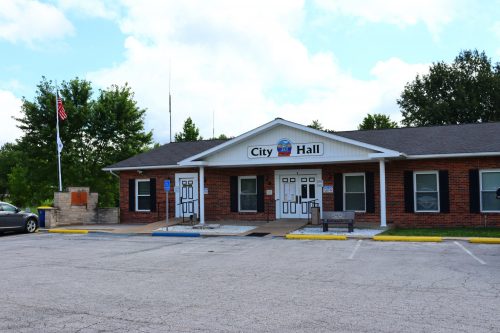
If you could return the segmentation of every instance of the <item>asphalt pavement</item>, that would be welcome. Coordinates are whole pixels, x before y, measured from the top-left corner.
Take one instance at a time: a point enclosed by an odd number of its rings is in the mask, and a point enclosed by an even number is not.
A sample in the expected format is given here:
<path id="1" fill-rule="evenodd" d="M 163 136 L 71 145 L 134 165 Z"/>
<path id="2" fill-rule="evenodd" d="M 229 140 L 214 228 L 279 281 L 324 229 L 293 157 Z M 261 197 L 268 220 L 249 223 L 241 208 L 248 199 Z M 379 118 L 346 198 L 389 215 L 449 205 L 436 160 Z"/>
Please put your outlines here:
<path id="1" fill-rule="evenodd" d="M 367 240 L 323 241 L 288 240 L 281 238 L 234 237 L 180 238 L 100 234 L 74 235 L 40 233 L 33 235 L 9 235 L 0 237 L 0 332 L 317 332 L 500 332 L 500 245 L 471 244 L 458 241 L 438 243 L 386 243 Z"/>

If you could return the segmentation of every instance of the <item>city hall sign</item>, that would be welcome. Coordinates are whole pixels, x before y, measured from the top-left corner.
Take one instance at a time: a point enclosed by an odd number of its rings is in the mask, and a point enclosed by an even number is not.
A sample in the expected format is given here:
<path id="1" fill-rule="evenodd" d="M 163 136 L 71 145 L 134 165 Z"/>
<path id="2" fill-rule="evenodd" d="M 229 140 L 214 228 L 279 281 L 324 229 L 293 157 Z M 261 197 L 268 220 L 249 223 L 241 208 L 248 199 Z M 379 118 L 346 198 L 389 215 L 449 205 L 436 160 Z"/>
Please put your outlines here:
<path id="1" fill-rule="evenodd" d="M 319 156 L 323 155 L 323 143 L 293 143 L 288 139 L 281 139 L 277 144 L 273 145 L 267 145 L 249 146 L 247 149 L 247 154 L 248 158 L 265 158 L 288 157 L 298 157 L 315 156 Z"/>

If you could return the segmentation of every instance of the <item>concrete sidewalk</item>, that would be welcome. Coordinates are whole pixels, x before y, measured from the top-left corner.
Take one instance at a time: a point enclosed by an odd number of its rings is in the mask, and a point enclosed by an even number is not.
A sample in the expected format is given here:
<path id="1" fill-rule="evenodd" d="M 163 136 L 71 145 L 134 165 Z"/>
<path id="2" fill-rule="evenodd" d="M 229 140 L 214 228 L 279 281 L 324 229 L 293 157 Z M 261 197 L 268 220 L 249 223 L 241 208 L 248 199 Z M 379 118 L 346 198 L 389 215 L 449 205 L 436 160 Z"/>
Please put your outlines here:
<path id="1" fill-rule="evenodd" d="M 272 221 L 265 223 L 250 231 L 246 233 L 242 234 L 242 237 L 251 233 L 267 233 L 271 236 L 284 237 L 285 235 L 303 227 L 308 223 L 307 219 L 279 219 L 281 220 Z"/>
<path id="2" fill-rule="evenodd" d="M 207 222 L 206 224 L 210 224 L 214 223 L 222 225 L 231 225 L 242 226 L 240 225 L 256 226 L 256 229 L 241 234 L 241 237 L 251 233 L 266 233 L 270 236 L 279 236 L 283 237 L 287 234 L 307 225 L 307 220 L 299 220 L 291 219 L 289 220 L 280 220 L 267 222 L 265 221 L 235 221 L 231 220 L 211 222 Z M 147 224 L 122 224 L 104 225 L 106 224 L 79 225 L 63 226 L 57 227 L 57 229 L 70 230 L 87 230 L 90 232 L 104 232 L 118 234 L 149 234 L 158 229 L 166 226 L 165 220 Z M 169 222 L 168 226 L 173 226 L 182 223 L 182 219 L 174 219 Z M 45 231 L 50 229 L 42 229 L 40 230 Z"/>
<path id="3" fill-rule="evenodd" d="M 90 232 L 102 232 L 118 234 L 151 234 L 155 230 L 162 227 L 166 226 L 165 220 L 152 223 L 123 224 L 112 224 L 108 225 L 104 224 L 72 225 L 64 226 L 59 226 L 53 229 L 74 230 L 87 230 Z M 168 226 L 177 225 L 183 221 L 180 219 L 174 219 L 169 222 Z M 47 231 L 51 229 L 47 229 L 41 228 L 42 231 Z"/>

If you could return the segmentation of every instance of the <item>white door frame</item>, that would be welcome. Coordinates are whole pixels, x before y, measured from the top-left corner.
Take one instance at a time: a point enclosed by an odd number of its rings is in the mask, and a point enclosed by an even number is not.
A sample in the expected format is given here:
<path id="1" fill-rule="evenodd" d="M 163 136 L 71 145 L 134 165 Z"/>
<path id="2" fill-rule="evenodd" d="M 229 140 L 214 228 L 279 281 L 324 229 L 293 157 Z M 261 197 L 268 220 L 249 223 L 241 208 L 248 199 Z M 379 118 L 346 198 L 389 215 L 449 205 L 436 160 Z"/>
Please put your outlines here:
<path id="1" fill-rule="evenodd" d="M 281 207 L 282 207 L 281 202 L 281 198 L 280 177 L 286 175 L 298 175 L 296 176 L 305 175 L 316 175 L 317 180 L 322 180 L 322 169 L 290 169 L 286 170 L 275 170 L 275 205 L 276 219 L 282 218 Z M 322 188 L 316 184 L 316 190 L 319 208 L 322 215 Z"/>
<path id="2" fill-rule="evenodd" d="M 193 185 L 197 187 L 193 194 L 194 196 L 198 201 L 195 206 L 195 210 L 198 215 L 199 213 L 199 204 L 198 173 L 175 173 L 175 185 L 178 189 L 175 194 L 175 217 L 182 217 L 182 212 L 180 204 L 179 206 L 180 200 L 181 187 L 180 180 L 182 178 L 193 178 Z"/>

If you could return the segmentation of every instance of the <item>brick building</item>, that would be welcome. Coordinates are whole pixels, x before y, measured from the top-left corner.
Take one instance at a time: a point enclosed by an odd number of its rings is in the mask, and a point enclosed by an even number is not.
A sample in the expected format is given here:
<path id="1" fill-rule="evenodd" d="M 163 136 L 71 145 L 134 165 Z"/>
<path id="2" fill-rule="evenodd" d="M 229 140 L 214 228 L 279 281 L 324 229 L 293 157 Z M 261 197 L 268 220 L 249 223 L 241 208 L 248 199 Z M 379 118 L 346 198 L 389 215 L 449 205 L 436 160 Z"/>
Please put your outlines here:
<path id="1" fill-rule="evenodd" d="M 200 222 L 222 220 L 253 220 L 307 218 L 311 207 L 318 206 L 322 210 L 354 210 L 357 221 L 404 226 L 451 226 L 500 225 L 500 201 L 496 193 L 500 185 L 500 123 L 492 123 L 327 133 L 278 118 L 253 130 L 227 141 L 217 140 L 171 143 L 107 167 L 105 171 L 118 172 L 120 179 L 120 214 L 122 222 L 151 222 L 164 219 L 166 212 L 164 181 L 169 180 L 172 186 L 169 196 L 169 217 L 199 216 Z"/>

